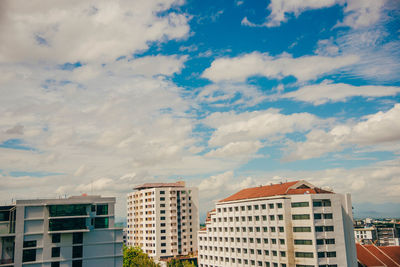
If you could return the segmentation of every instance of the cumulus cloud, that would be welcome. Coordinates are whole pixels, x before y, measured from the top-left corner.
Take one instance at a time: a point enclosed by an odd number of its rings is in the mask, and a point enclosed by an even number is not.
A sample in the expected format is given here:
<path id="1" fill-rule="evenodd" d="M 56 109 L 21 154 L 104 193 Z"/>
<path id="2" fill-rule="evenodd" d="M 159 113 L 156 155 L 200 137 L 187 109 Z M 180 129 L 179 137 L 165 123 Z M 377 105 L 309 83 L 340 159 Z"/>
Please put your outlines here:
<path id="1" fill-rule="evenodd" d="M 371 97 L 375 98 L 380 97 L 389 96 L 393 96 L 397 95 L 400 91 L 400 87 L 392 86 L 377 86 L 373 85 L 363 86 L 355 86 L 347 84 L 339 83 L 332 83 L 328 81 L 325 81 L 320 84 L 307 85 L 295 91 L 283 94 L 279 97 L 284 98 L 289 98 L 294 100 L 307 102 L 311 103 L 315 105 L 319 105 L 324 104 L 328 102 L 343 102 L 349 99 L 349 98 L 359 96 L 368 98 Z"/>
<path id="2" fill-rule="evenodd" d="M 384 6 L 387 1 L 385 0 L 351 0 L 346 1 L 346 5 L 344 9 L 345 16 L 344 17 L 343 22 L 338 24 L 340 26 L 348 26 L 352 28 L 357 29 L 375 24 L 381 17 Z"/>
<path id="3" fill-rule="evenodd" d="M 240 142 L 233 142 L 229 143 L 223 147 L 212 150 L 205 155 L 205 156 L 210 157 L 214 157 L 229 158 L 233 157 L 240 158 L 246 158 L 250 155 L 252 155 L 258 151 L 262 146 L 261 142 L 257 141 L 249 142 L 244 141 Z"/>
<path id="4" fill-rule="evenodd" d="M 78 61 L 91 62 L 107 62 L 121 56 L 128 56 L 133 53 L 147 49 L 150 42 L 184 38 L 189 34 L 188 17 L 184 14 L 168 10 L 183 3 L 178 0 L 170 0 L 166 1 L 152 0 L 144 2 L 128 1 L 96 1 L 96 3 L 72 0 L 67 0 L 55 2 L 51 1 L 30 1 L 12 0 L 2 4 L 3 11 L 2 20 L 0 27 L 0 35 L 8 38 L 3 38 L 0 47 L 0 62 L 17 62 L 31 60 L 37 61 L 46 60 L 56 62 L 74 62 Z"/>
<path id="5" fill-rule="evenodd" d="M 276 138 L 285 134 L 297 131 L 306 131 L 321 122 L 318 118 L 311 114 L 307 113 L 295 113 L 288 115 L 281 114 L 276 110 L 271 109 L 264 111 L 258 111 L 238 113 L 238 114 L 232 112 L 220 113 L 214 113 L 205 119 L 204 123 L 208 126 L 216 129 L 213 133 L 209 141 L 209 146 L 223 146 L 233 142 L 250 141 L 255 141 Z"/>
<path id="6" fill-rule="evenodd" d="M 263 76 L 272 79 L 281 79 L 288 76 L 293 76 L 299 81 L 305 81 L 314 79 L 324 74 L 333 72 L 356 63 L 360 59 L 354 55 L 330 57 L 324 56 L 306 56 L 295 58 L 287 54 L 283 54 L 279 56 L 273 57 L 265 53 L 254 52 L 249 54 L 245 54 L 237 57 L 229 58 L 220 58 L 213 61 L 210 67 L 203 72 L 202 77 L 206 78 L 215 82 L 228 81 L 243 81 L 252 76 Z"/>
<path id="7" fill-rule="evenodd" d="M 342 124 L 334 126 L 331 130 L 327 131 L 316 129 L 307 134 L 306 142 L 292 143 L 289 148 L 290 153 L 287 158 L 290 160 L 307 159 L 317 157 L 329 152 L 336 151 L 340 151 L 351 145 L 364 146 L 375 145 L 383 143 L 395 143 L 400 141 L 400 104 L 396 104 L 393 108 L 385 112 L 380 111 L 378 113 L 367 116 L 361 121 L 355 124 Z"/>

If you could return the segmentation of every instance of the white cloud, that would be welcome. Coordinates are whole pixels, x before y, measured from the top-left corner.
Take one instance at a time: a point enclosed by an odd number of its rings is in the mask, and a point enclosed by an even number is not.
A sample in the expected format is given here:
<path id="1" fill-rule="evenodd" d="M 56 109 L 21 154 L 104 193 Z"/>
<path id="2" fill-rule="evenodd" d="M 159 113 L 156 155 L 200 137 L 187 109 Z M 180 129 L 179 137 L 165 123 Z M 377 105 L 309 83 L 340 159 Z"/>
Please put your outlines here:
<path id="1" fill-rule="evenodd" d="M 248 158 L 250 154 L 251 155 L 255 154 L 262 146 L 261 142 L 257 141 L 253 141 L 245 142 L 247 141 L 244 141 L 240 142 L 232 142 L 220 148 L 213 150 L 212 150 L 205 155 L 205 156 L 209 157 L 234 158 Z"/>
<path id="2" fill-rule="evenodd" d="M 300 1 L 294 0 L 271 0 L 270 4 L 269 4 L 268 8 L 271 12 L 267 19 L 267 20 L 263 25 L 269 27 L 279 26 L 282 22 L 286 22 L 288 18 L 287 15 L 289 14 L 293 14 L 297 17 L 301 13 L 307 10 L 324 8 L 332 6 L 338 2 L 334 0 L 304 0 Z"/>
<path id="3" fill-rule="evenodd" d="M 400 141 L 400 104 L 396 104 L 393 108 L 385 112 L 380 112 L 365 117 L 364 120 L 355 124 L 343 124 L 337 125 L 328 131 L 318 129 L 314 130 L 307 134 L 307 139 L 305 142 L 291 143 L 289 149 L 290 153 L 287 158 L 287 159 L 291 160 L 306 159 L 318 157 L 328 152 L 336 151 L 340 151 L 349 146 L 354 145 L 361 146 L 378 145 L 382 143 L 395 143 Z"/>
<path id="4" fill-rule="evenodd" d="M 121 56 L 125 56 L 148 49 L 149 42 L 184 38 L 189 34 L 188 15 L 168 11 L 171 7 L 182 4 L 182 1 L 166 0 L 168 1 L 152 0 L 143 2 L 133 1 L 97 1 L 93 3 L 85 1 L 67 0 L 54 2 L 47 0 L 43 1 L 39 4 L 35 1 L 12 0 L 2 3 L 2 22 L 0 26 L 0 36 L 5 37 L 0 44 L 0 62 L 40 61 L 45 60 L 59 63 L 80 61 L 87 62 L 108 62 Z M 159 15 L 164 11 L 164 15 Z"/>
<path id="5" fill-rule="evenodd" d="M 205 87 L 201 88 L 199 93 L 195 99 L 201 103 L 207 103 L 211 105 L 218 106 L 232 106 L 236 105 L 249 106 L 253 106 L 261 102 L 266 99 L 266 96 L 259 90 L 254 86 L 246 84 L 240 83 L 218 83 L 216 84 L 212 84 Z"/>
<path id="6" fill-rule="evenodd" d="M 385 4 L 387 0 L 348 0 L 344 9 L 345 16 L 342 23 L 337 24 L 340 26 L 348 26 L 352 28 L 357 29 L 364 27 L 367 27 L 374 24 L 380 20 L 382 11 Z"/>
<path id="7" fill-rule="evenodd" d="M 209 146 L 223 146 L 233 142 L 266 140 L 267 138 L 273 139 L 285 134 L 297 131 L 306 131 L 317 124 L 322 122 L 318 118 L 308 113 L 295 113 L 288 115 L 281 114 L 275 110 L 269 109 L 271 110 L 261 111 L 245 112 L 237 114 L 232 112 L 220 113 L 214 113 L 205 119 L 204 123 L 208 126 L 216 129 L 213 133 L 209 141 Z"/>
<path id="8" fill-rule="evenodd" d="M 358 57 L 353 55 L 332 57 L 320 56 L 306 56 L 294 58 L 286 53 L 276 57 L 272 57 L 265 53 L 253 52 L 253 53 L 231 58 L 220 58 L 213 61 L 210 67 L 203 72 L 202 77 L 209 79 L 215 82 L 228 81 L 236 81 L 243 82 L 249 77 L 258 75 L 273 79 L 281 79 L 288 76 L 293 76 L 300 81 L 305 81 L 317 78 L 323 74 L 331 73 L 345 67 L 355 64 L 359 59 Z"/>
<path id="9" fill-rule="evenodd" d="M 347 100 L 352 97 L 358 96 L 367 97 L 374 97 L 372 98 L 387 96 L 393 96 L 397 95 L 400 91 L 400 87 L 392 86 L 377 86 L 373 85 L 361 86 L 355 86 L 347 84 L 339 83 L 334 84 L 328 81 L 325 81 L 320 84 L 315 84 L 302 87 L 297 90 L 292 92 L 286 93 L 280 96 L 282 98 L 289 98 L 294 100 L 307 102 L 311 103 L 315 105 L 319 105 L 324 104 L 328 102 L 343 102 Z"/>

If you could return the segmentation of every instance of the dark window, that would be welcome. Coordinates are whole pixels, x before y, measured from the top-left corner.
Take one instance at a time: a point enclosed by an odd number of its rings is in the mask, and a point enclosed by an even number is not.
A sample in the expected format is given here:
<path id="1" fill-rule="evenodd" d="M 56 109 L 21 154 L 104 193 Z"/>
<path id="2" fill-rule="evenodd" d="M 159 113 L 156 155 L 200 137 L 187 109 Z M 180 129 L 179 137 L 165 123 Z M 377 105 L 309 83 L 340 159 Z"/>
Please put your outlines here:
<path id="1" fill-rule="evenodd" d="M 50 217 L 69 216 L 74 216 L 87 215 L 86 209 L 86 205 L 82 204 L 75 204 L 73 205 L 50 205 L 49 208 L 49 215 Z"/>
<path id="2" fill-rule="evenodd" d="M 318 258 L 324 258 L 325 256 L 325 252 L 318 252 Z"/>
<path id="3" fill-rule="evenodd" d="M 35 240 L 31 240 L 33 241 L 25 241 L 23 242 L 23 246 L 24 248 L 35 247 L 37 246 L 37 241 Z"/>
<path id="4" fill-rule="evenodd" d="M 86 218 L 76 218 L 72 219 L 70 218 L 68 219 L 50 219 L 49 222 L 49 231 L 57 231 L 72 230 L 87 229 L 86 224 Z"/>
<path id="5" fill-rule="evenodd" d="M 60 262 L 51 262 L 51 267 L 59 267 L 60 266 Z"/>
<path id="6" fill-rule="evenodd" d="M 23 257 L 22 261 L 25 262 L 37 261 L 36 260 L 36 249 L 26 249 L 28 250 L 23 250 Z"/>
<path id="7" fill-rule="evenodd" d="M 291 207 L 295 208 L 296 207 L 309 207 L 309 202 L 295 202 L 291 204 Z"/>
<path id="8" fill-rule="evenodd" d="M 165 193 L 165 191 L 159 191 L 161 192 L 159 193 L 164 195 Z"/>
<path id="9" fill-rule="evenodd" d="M 294 243 L 296 245 L 312 245 L 312 240 L 296 240 L 295 238 Z"/>
<path id="10" fill-rule="evenodd" d="M 97 217 L 96 219 L 95 217 L 95 222 L 94 227 L 97 228 L 108 228 L 109 226 L 109 218 L 107 217 Z"/>
<path id="11" fill-rule="evenodd" d="M 332 252 L 326 252 L 326 257 L 336 257 L 336 252 L 334 251 Z"/>
<path id="12" fill-rule="evenodd" d="M 60 243 L 61 239 L 61 234 L 52 234 L 52 243 Z"/>
<path id="13" fill-rule="evenodd" d="M 108 215 L 108 204 L 97 204 L 96 213 L 96 215 Z"/>
<path id="14" fill-rule="evenodd" d="M 83 254 L 83 246 L 73 246 L 72 257 L 75 258 L 82 258 Z"/>
<path id="15" fill-rule="evenodd" d="M 277 208 L 282 208 L 282 203 L 277 203 Z"/>
<path id="16" fill-rule="evenodd" d="M 91 212 L 95 212 L 96 210 L 96 205 L 91 205 Z"/>
<path id="17" fill-rule="evenodd" d="M 323 245 L 324 244 L 324 240 L 322 239 L 317 239 L 317 245 Z"/>
<path id="18" fill-rule="evenodd" d="M 335 239 L 326 239 L 325 242 L 327 244 L 335 244 Z"/>
<path id="19" fill-rule="evenodd" d="M 316 226 L 315 228 L 315 232 L 323 232 L 323 226 Z"/>
<path id="20" fill-rule="evenodd" d="M 324 219 L 332 219 L 333 217 L 332 213 L 326 213 L 328 214 L 324 214 Z"/>
<path id="21" fill-rule="evenodd" d="M 302 258 L 313 258 L 313 253 L 311 252 L 295 252 L 295 257 Z"/>
<path id="22" fill-rule="evenodd" d="M 328 231 L 326 232 L 330 231 L 334 231 L 334 226 L 325 226 L 325 231 Z"/>
<path id="23" fill-rule="evenodd" d="M 83 242 L 83 233 L 73 233 L 73 244 L 82 244 Z"/>
<path id="24" fill-rule="evenodd" d="M 82 267 L 82 260 L 73 260 L 72 263 L 72 267 Z"/>
<path id="25" fill-rule="evenodd" d="M 320 201 L 313 201 L 313 206 L 316 207 L 321 207 L 322 206 L 322 202 Z"/>
<path id="26" fill-rule="evenodd" d="M 310 215 L 308 214 L 293 214 L 292 217 L 293 220 L 305 220 L 310 219 Z"/>
<path id="27" fill-rule="evenodd" d="M 293 227 L 293 232 L 311 232 L 311 227 Z"/>
<path id="28" fill-rule="evenodd" d="M 54 247 L 53 246 L 52 251 L 51 257 L 60 257 L 60 247 Z"/>
<path id="29" fill-rule="evenodd" d="M 320 219 L 322 218 L 322 214 L 319 213 L 315 213 L 317 214 L 314 214 L 314 219 L 317 219 L 315 220 Z"/>

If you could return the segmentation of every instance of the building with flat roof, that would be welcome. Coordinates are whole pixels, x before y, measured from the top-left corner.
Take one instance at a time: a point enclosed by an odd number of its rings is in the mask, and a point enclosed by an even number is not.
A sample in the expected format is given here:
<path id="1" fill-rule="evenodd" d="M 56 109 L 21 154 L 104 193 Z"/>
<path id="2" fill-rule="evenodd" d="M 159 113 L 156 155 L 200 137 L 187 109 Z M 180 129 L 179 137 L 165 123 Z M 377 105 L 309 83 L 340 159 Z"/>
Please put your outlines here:
<path id="1" fill-rule="evenodd" d="M 184 182 L 178 182 L 174 183 L 149 183 L 134 187 L 135 191 L 128 194 L 127 201 L 127 242 L 128 246 L 137 246 L 142 248 L 148 255 L 157 260 L 182 255 L 194 254 L 197 250 L 197 234 L 199 222 L 198 217 L 198 190 L 194 187 L 186 187 Z"/>
<path id="2" fill-rule="evenodd" d="M 343 195 L 324 190 L 304 181 L 296 181 L 244 189 L 216 203 L 216 208 L 207 215 L 206 227 L 200 230 L 198 235 L 199 251 L 199 267 L 241 266 L 288 267 L 340 267 L 345 266 L 352 267 L 357 266 L 356 252 L 353 229 L 351 199 L 349 194 Z"/>
<path id="3" fill-rule="evenodd" d="M 19 267 L 23 266 L 36 267 L 42 266 L 47 267 L 118 267 L 122 266 L 122 229 L 114 228 L 114 214 L 115 198 L 111 197 L 91 196 L 84 195 L 67 198 L 57 199 L 16 200 L 13 205 L 0 207 L 0 267 Z"/>

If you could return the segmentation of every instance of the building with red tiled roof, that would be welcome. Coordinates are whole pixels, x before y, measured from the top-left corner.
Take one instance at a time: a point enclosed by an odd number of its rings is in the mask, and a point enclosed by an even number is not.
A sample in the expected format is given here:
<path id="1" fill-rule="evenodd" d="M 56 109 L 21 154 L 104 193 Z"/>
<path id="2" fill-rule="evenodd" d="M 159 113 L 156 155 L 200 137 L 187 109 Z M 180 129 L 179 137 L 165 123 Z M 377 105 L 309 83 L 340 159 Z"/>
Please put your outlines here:
<path id="1" fill-rule="evenodd" d="M 315 266 L 334 267 L 357 266 L 356 251 L 353 231 L 351 198 L 349 194 L 343 195 L 319 188 L 305 181 L 295 181 L 285 183 L 273 184 L 244 189 L 216 203 L 216 209 L 207 213 L 206 227 L 201 229 L 198 234 L 199 252 L 199 267 L 222 266 L 278 266 L 282 267 Z"/>
<path id="2" fill-rule="evenodd" d="M 368 245 L 356 244 L 358 264 L 362 267 L 400 267 L 400 246 L 377 246 L 372 244 Z"/>

